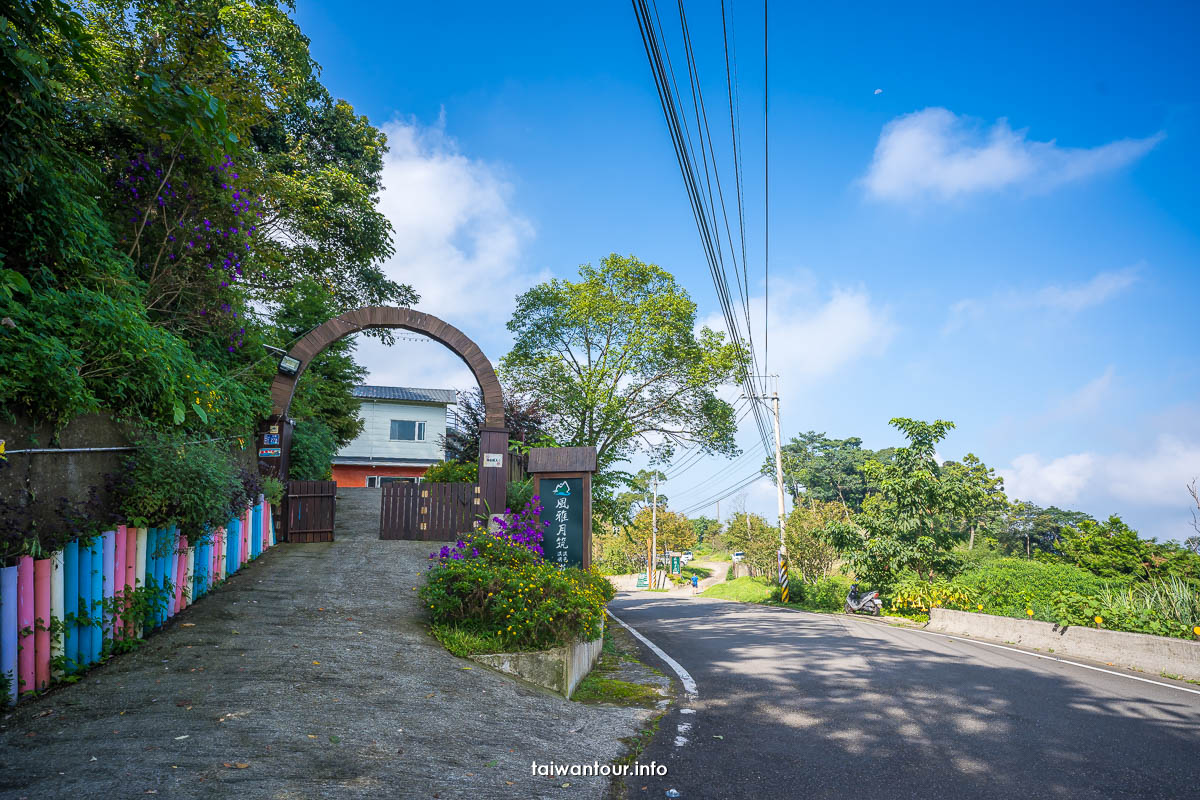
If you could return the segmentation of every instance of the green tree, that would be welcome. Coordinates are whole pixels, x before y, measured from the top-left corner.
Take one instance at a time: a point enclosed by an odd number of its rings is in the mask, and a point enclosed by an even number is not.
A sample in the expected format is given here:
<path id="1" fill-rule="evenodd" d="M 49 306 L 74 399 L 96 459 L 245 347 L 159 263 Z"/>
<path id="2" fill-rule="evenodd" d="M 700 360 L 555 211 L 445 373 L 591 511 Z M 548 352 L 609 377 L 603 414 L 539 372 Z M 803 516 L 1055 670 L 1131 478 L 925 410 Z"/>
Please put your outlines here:
<path id="1" fill-rule="evenodd" d="M 721 530 L 721 526 L 719 522 L 711 518 L 704 516 L 691 518 L 691 523 L 695 532 L 697 544 L 706 544 L 713 545 L 713 536 L 718 536 Z"/>
<path id="2" fill-rule="evenodd" d="M 844 509 L 839 503 L 814 501 L 807 505 L 795 505 L 785 520 L 784 534 L 791 571 L 799 579 L 807 583 L 815 584 L 818 580 L 827 577 L 837 557 L 837 550 L 825 540 L 825 530 L 831 523 L 844 520 Z"/>
<path id="3" fill-rule="evenodd" d="M 749 567 L 754 576 L 774 576 L 778 564 L 779 531 L 777 526 L 771 525 L 763 516 L 743 511 L 737 511 L 731 515 L 726 524 L 722 537 L 727 548 L 732 552 L 740 551 L 744 553 L 744 561 Z"/>
<path id="4" fill-rule="evenodd" d="M 318 420 L 298 420 L 293 431 L 288 476 L 290 480 L 330 480 L 332 473 L 332 460 L 338 449 L 336 438 L 328 426 Z"/>
<path id="5" fill-rule="evenodd" d="M 861 438 L 830 439 L 823 433 L 811 431 L 794 437 L 781 448 L 785 489 L 792 498 L 794 504 L 816 501 L 841 503 L 844 519 L 862 510 L 862 503 L 872 489 L 861 469 L 868 460 L 888 461 L 890 451 L 886 450 L 877 452 L 862 448 Z M 768 457 L 763 466 L 763 474 L 775 479 L 775 466 L 773 457 Z"/>
<path id="6" fill-rule="evenodd" d="M 556 441 L 565 446 L 596 446 L 599 472 L 594 487 L 596 513 L 607 518 L 617 512 L 612 501 L 620 480 L 614 467 L 640 450 L 656 461 L 668 460 L 679 443 L 690 442 L 704 452 L 728 455 L 738 452 L 733 438 L 736 426 L 732 406 L 716 396 L 716 388 L 730 382 L 742 367 L 745 354 L 739 343 L 725 343 L 723 335 L 706 328 L 696 329 L 696 305 L 667 271 L 631 256 L 605 256 L 599 267 L 581 265 L 577 282 L 556 279 L 538 285 L 518 297 L 516 309 L 508 325 L 516 340 L 500 366 L 508 384 L 542 400 L 546 413 L 546 428 Z"/>
<path id="7" fill-rule="evenodd" d="M 1052 506 L 1045 508 L 1026 501 L 1014 501 L 1004 513 L 1003 518 L 994 535 L 997 543 L 1009 555 L 1023 552 L 1028 558 L 1037 553 L 1059 555 L 1058 543 L 1066 529 L 1076 530 L 1085 521 L 1095 521 L 1085 512 L 1065 510 Z"/>
<path id="8" fill-rule="evenodd" d="M 996 475 L 994 469 L 989 467 L 973 454 L 969 453 L 959 462 L 944 462 L 943 467 L 945 479 L 958 484 L 959 516 L 955 522 L 968 531 L 968 550 L 974 549 L 977 533 L 980 529 L 991 530 L 1000 524 L 1008 507 L 1008 501 L 1003 489 L 1003 478 Z"/>
<path id="9" fill-rule="evenodd" d="M 687 517 L 679 513 L 660 508 L 657 513 L 657 551 L 659 555 L 669 551 L 680 551 L 692 548 L 696 543 L 695 533 Z M 652 508 L 644 507 L 634 517 L 632 522 L 625 530 L 641 552 L 648 552 L 648 543 L 652 540 L 655 517 Z"/>
<path id="10" fill-rule="evenodd" d="M 643 469 L 625 479 L 626 490 L 616 495 L 613 500 L 613 521 L 619 525 L 628 523 L 644 508 L 650 507 L 654 501 L 654 479 L 665 483 L 666 477 L 662 471 L 655 469 Z M 669 497 L 661 492 L 657 495 L 658 508 L 665 508 L 669 502 Z"/>
<path id="11" fill-rule="evenodd" d="M 1077 528 L 1067 527 L 1061 530 L 1058 545 L 1065 559 L 1101 577 L 1132 577 L 1144 580 L 1154 576 L 1154 549 L 1151 542 L 1142 539 L 1117 516 L 1113 515 L 1103 522 L 1083 520 Z"/>
<path id="12" fill-rule="evenodd" d="M 863 467 L 864 475 L 879 486 L 879 493 L 869 496 L 852 524 L 841 522 L 829 525 L 831 541 L 846 557 L 857 576 L 875 587 L 885 587 L 895 581 L 903 571 L 912 570 L 924 579 L 951 575 L 958 569 L 958 560 L 950 550 L 962 535 L 939 523 L 943 517 L 961 517 L 966 504 L 960 483 L 945 476 L 935 457 L 935 447 L 954 426 L 952 422 L 937 420 L 931 423 L 905 418 L 894 418 L 890 422 L 910 440 L 908 446 L 895 449 L 891 462 L 869 461 Z"/>

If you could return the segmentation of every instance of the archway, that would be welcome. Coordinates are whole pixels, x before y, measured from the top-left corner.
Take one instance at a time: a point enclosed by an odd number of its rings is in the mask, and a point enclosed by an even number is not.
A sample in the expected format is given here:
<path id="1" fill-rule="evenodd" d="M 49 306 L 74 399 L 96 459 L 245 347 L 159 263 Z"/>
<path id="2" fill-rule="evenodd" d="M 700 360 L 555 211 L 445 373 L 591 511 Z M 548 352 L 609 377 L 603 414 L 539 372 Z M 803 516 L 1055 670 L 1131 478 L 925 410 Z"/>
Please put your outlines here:
<path id="1" fill-rule="evenodd" d="M 257 439 L 260 464 L 263 470 L 282 478 L 287 475 L 292 425 L 288 412 L 297 382 L 313 358 L 333 343 L 347 336 L 372 328 L 400 328 L 424 335 L 446 346 L 463 360 L 471 370 L 482 392 L 485 409 L 485 421 L 481 432 L 479 452 L 479 493 L 492 510 L 504 509 L 508 469 L 508 432 L 504 425 L 503 395 L 500 383 L 489 360 L 472 340 L 455 327 L 434 316 L 406 308 L 377 306 L 358 309 L 333 318 L 308 333 L 289 350 L 272 382 L 272 415 L 265 421 Z"/>

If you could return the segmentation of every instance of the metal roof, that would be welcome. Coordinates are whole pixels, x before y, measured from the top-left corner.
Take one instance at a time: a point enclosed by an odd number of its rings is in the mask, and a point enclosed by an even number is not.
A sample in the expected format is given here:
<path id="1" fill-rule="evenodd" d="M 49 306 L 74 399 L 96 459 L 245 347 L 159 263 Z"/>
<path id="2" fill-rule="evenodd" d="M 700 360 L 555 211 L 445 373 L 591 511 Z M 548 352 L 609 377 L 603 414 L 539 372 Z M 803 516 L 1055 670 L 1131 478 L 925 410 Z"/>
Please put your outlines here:
<path id="1" fill-rule="evenodd" d="M 449 389 L 438 389 L 363 385 L 355 387 L 352 392 L 354 397 L 362 399 L 431 403 L 448 405 L 456 403 L 456 391 Z"/>

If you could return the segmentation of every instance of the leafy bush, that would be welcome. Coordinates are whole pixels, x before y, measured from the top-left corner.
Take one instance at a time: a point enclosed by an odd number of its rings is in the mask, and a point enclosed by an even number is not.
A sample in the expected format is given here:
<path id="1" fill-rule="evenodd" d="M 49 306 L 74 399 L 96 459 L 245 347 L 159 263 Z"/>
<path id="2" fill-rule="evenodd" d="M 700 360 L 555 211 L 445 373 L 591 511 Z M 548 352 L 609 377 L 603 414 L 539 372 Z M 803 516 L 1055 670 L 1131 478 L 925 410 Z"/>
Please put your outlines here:
<path id="1" fill-rule="evenodd" d="M 806 607 L 816 610 L 831 611 L 842 611 L 852 583 L 851 579 L 844 576 L 829 576 L 818 580 L 815 584 L 807 584 L 793 585 L 789 590 L 796 595 L 795 600 Z"/>
<path id="2" fill-rule="evenodd" d="M 889 598 L 892 609 L 899 612 L 913 612 L 923 614 L 936 607 L 964 610 L 968 609 L 971 599 L 969 592 L 960 583 L 945 580 L 931 581 L 912 577 L 904 579 L 892 586 L 889 592 Z"/>
<path id="3" fill-rule="evenodd" d="M 226 444 L 221 442 L 188 443 L 183 433 L 151 433 L 139 440 L 134 454 L 126 463 L 125 471 L 116 489 L 119 506 L 130 524 L 139 526 L 177 524 L 182 532 L 193 542 L 206 532 L 226 523 L 229 519 L 232 501 L 245 496 L 245 487 Z"/>
<path id="4" fill-rule="evenodd" d="M 1001 616 L 1026 617 L 1031 609 L 1035 618 L 1054 622 L 1054 596 L 1061 591 L 1069 591 L 1088 596 L 1097 595 L 1108 586 L 1106 581 L 1081 568 L 1065 563 L 1012 558 L 1001 558 L 983 562 L 959 575 L 953 584 L 967 593 L 973 610 Z"/>
<path id="5" fill-rule="evenodd" d="M 531 478 L 522 481 L 511 481 L 506 484 L 506 504 L 508 508 L 520 508 L 527 504 L 531 499 L 533 494 L 533 479 Z"/>
<path id="6" fill-rule="evenodd" d="M 266 502 L 274 506 L 280 504 L 282 501 L 285 489 L 283 482 L 272 476 L 264 476 L 262 489 Z"/>
<path id="7" fill-rule="evenodd" d="M 499 640 L 500 649 L 511 650 L 552 647 L 580 639 L 592 640 L 601 634 L 604 608 L 615 593 L 610 583 L 596 571 L 571 568 L 561 569 L 543 560 L 541 551 L 540 504 L 535 496 L 518 514 L 499 518 L 500 530 L 494 533 L 481 529 L 430 556 L 435 562 L 419 594 L 429 608 L 434 626 L 451 626 L 475 636 Z"/>
<path id="8" fill-rule="evenodd" d="M 336 439 L 331 429 L 323 422 L 316 420 L 303 420 L 296 423 L 293 433 L 290 455 L 289 480 L 329 480 L 332 474 L 332 460 L 338 449 Z"/>
<path id="9" fill-rule="evenodd" d="M 478 481 L 478 464 L 473 462 L 469 463 L 449 460 L 434 463 L 429 466 L 424 476 L 424 481 L 443 483 L 473 483 Z"/>
<path id="10" fill-rule="evenodd" d="M 1072 591 L 1057 592 L 1054 598 L 1054 621 L 1060 624 L 1091 626 L 1115 630 L 1191 639 L 1199 634 L 1195 631 L 1200 624 L 1200 593 L 1181 579 L 1174 578 L 1115 589 L 1106 589 L 1095 595 L 1085 595 Z"/>

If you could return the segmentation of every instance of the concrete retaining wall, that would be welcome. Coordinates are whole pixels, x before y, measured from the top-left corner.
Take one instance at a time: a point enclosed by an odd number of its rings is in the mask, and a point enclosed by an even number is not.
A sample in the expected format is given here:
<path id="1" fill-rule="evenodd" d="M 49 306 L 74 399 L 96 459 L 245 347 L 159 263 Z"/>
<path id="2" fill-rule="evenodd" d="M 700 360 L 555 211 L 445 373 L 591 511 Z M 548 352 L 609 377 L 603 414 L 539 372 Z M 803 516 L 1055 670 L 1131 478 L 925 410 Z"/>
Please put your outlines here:
<path id="1" fill-rule="evenodd" d="M 599 659 L 602 648 L 603 640 L 603 636 L 594 640 L 540 651 L 506 653 L 472 656 L 473 660 L 497 670 L 549 689 L 569 699 L 579 684 Z"/>
<path id="2" fill-rule="evenodd" d="M 1075 626 L 1061 626 L 1053 623 L 934 608 L 926 629 L 934 631 L 1004 642 L 1065 656 L 1072 656 L 1156 674 L 1167 673 L 1200 680 L 1200 642 L 1164 637 Z"/>

